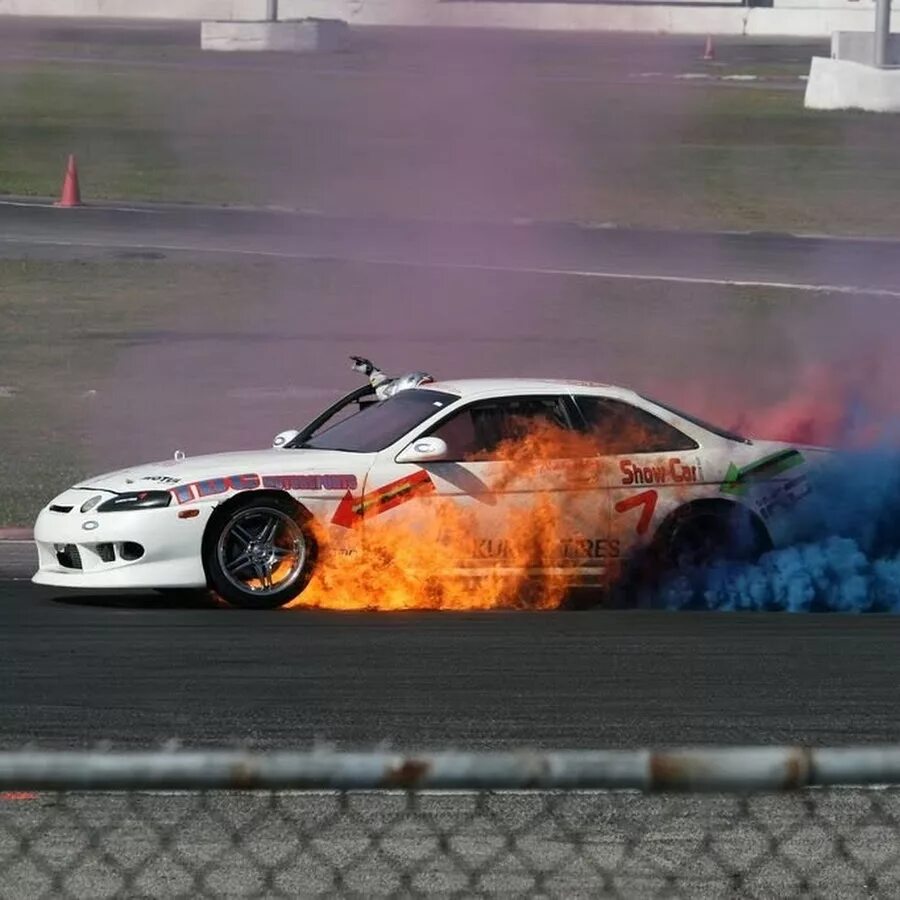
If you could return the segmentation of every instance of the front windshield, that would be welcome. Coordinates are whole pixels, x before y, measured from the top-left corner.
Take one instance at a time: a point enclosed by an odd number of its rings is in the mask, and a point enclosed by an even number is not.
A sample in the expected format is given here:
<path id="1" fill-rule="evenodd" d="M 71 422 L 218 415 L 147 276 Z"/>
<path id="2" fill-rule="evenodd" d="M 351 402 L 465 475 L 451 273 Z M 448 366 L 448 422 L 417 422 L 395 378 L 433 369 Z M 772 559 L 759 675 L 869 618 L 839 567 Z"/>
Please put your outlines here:
<path id="1" fill-rule="evenodd" d="M 303 448 L 368 453 L 380 451 L 394 443 L 415 427 L 458 399 L 455 395 L 433 390 L 409 389 L 400 392 L 380 402 L 368 404 L 355 413 L 314 435 L 299 446 Z"/>

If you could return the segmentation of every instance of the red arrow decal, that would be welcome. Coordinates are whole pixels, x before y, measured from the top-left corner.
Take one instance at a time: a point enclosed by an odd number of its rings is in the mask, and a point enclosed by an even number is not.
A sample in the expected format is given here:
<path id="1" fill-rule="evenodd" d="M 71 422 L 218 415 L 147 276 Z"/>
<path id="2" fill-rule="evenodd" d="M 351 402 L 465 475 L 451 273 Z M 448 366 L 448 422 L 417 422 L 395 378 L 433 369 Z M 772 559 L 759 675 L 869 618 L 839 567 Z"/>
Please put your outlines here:
<path id="1" fill-rule="evenodd" d="M 351 527 L 361 520 L 361 516 L 357 515 L 356 504 L 349 489 L 339 503 L 332 518 L 332 523 L 347 528 Z"/>
<path id="2" fill-rule="evenodd" d="M 394 508 L 416 497 L 435 492 L 434 485 L 426 471 L 420 470 L 413 474 L 386 485 L 359 498 L 354 498 L 349 489 L 338 505 L 332 518 L 332 523 L 342 527 L 352 527 L 366 518 L 370 518 Z"/>
<path id="3" fill-rule="evenodd" d="M 641 535 L 646 533 L 650 525 L 658 497 L 657 490 L 648 490 L 619 501 L 614 507 L 617 512 L 623 513 L 640 506 L 644 506 L 636 527 L 636 534 Z"/>

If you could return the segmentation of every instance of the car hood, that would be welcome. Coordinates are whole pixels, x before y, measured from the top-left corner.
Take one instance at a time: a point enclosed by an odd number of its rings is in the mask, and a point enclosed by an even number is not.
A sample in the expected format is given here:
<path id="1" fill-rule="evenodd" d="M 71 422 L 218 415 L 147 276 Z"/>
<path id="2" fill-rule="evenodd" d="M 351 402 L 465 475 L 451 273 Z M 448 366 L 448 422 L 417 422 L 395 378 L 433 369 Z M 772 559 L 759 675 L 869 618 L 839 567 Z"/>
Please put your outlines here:
<path id="1" fill-rule="evenodd" d="M 365 454 L 307 449 L 267 449 L 254 451 L 229 452 L 148 463 L 84 479 L 76 485 L 76 489 L 95 489 L 118 493 L 140 490 L 167 489 L 201 480 L 252 474 L 263 476 L 356 474 L 368 468 L 370 456 Z"/>

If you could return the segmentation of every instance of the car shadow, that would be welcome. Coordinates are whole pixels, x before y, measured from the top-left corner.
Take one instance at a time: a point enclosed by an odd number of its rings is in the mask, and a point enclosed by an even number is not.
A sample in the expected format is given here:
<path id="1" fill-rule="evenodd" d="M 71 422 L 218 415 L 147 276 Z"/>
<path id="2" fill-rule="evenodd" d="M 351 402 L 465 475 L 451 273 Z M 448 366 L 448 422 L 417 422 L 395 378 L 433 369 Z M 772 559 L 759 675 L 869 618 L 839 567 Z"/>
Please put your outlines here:
<path id="1" fill-rule="evenodd" d="M 219 609 L 225 606 L 209 593 L 201 591 L 172 591 L 103 592 L 93 593 L 75 592 L 54 595 L 48 598 L 51 602 L 69 606 L 117 609 L 171 610 L 175 609 L 206 610 Z"/>

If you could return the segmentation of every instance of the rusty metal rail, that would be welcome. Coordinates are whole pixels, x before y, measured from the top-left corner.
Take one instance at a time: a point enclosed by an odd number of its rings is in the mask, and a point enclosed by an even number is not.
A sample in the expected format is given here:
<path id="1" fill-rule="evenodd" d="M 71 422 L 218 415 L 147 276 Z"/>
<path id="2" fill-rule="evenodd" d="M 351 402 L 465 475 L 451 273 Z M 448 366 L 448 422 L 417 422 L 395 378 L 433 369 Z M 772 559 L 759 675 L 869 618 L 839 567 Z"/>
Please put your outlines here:
<path id="1" fill-rule="evenodd" d="M 650 897 L 881 897 L 900 897 L 900 748 L 814 749 L 783 747 L 575 752 L 426 753 L 309 751 L 275 753 L 171 751 L 151 753 L 0 752 L 0 899 L 128 897 L 228 897 L 598 896 L 640 900 Z"/>
<path id="2" fill-rule="evenodd" d="M 253 753 L 249 752 L 0 752 L 0 790 L 125 790 L 190 789 L 194 790 L 319 789 L 340 791 L 393 789 L 406 790 L 547 790 L 634 789 L 644 791 L 773 791 L 799 789 L 812 786 L 900 784 L 900 746 L 819 749 L 783 747 L 702 748 L 660 751 L 525 751 L 486 753 L 448 752 L 411 754 L 395 752 L 338 752 L 328 749 L 294 752 Z"/>

